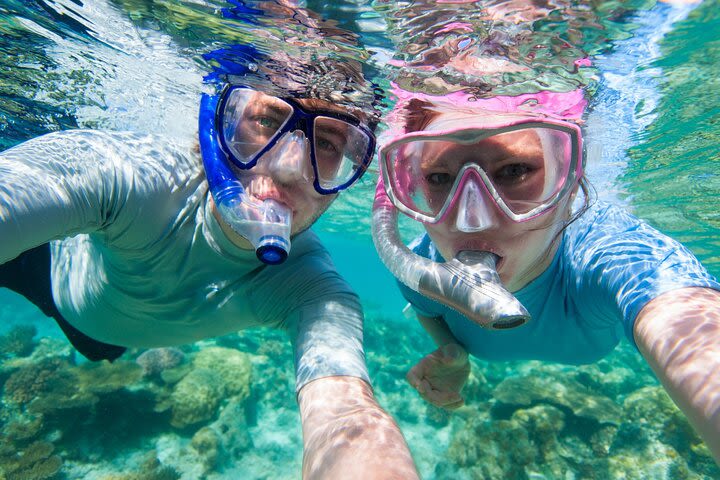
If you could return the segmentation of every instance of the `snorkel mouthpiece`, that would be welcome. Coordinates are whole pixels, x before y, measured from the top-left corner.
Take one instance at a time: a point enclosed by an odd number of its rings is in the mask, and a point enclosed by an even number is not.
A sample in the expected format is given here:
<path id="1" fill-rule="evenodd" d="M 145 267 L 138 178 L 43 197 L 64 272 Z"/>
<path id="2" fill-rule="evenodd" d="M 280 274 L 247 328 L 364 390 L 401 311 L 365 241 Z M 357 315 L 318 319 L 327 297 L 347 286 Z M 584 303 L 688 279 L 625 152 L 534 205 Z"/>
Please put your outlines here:
<path id="1" fill-rule="evenodd" d="M 527 322 L 531 318 L 524 306 L 503 286 L 495 267 L 499 257 L 493 253 L 481 251 L 461 251 L 454 259 L 438 266 L 448 271 L 449 275 L 435 275 L 425 274 L 420 280 L 420 292 L 445 304 L 461 313 L 482 326 L 491 329 L 508 329 L 517 327 Z"/>
<path id="2" fill-rule="evenodd" d="M 287 206 L 272 199 L 258 200 L 247 193 L 241 183 L 228 164 L 218 141 L 215 125 L 215 112 L 218 98 L 203 94 L 200 107 L 199 124 L 199 137 L 203 162 L 210 190 L 217 209 L 223 219 L 234 232 L 246 239 L 251 243 L 259 260 L 270 265 L 280 264 L 287 259 L 290 248 L 290 237 L 292 218 L 292 210 Z"/>
<path id="3" fill-rule="evenodd" d="M 274 265 L 282 263 L 287 259 L 290 246 L 290 236 L 292 216 L 292 210 L 283 204 L 271 199 L 257 200 L 243 192 L 233 192 L 226 189 L 215 198 L 218 210 L 233 231 L 246 239 L 253 245 L 258 259 L 267 264 Z"/>
<path id="4" fill-rule="evenodd" d="M 489 252 L 475 251 L 462 251 L 453 259 L 444 263 L 435 262 L 414 253 L 400 239 L 397 223 L 397 211 L 388 198 L 381 178 L 378 184 L 373 212 L 372 233 L 375 246 L 383 262 L 396 278 L 408 287 L 457 311 L 482 327 L 490 329 L 507 329 L 519 326 L 530 320 L 530 316 L 525 308 L 503 285 L 496 270 L 497 256 Z"/>
<path id="5" fill-rule="evenodd" d="M 257 227 L 257 241 L 251 241 L 255 247 L 257 257 L 264 263 L 273 265 L 282 263 L 287 259 L 290 243 L 289 239 L 291 228 L 292 211 L 286 206 L 272 199 L 267 199 L 262 202 L 261 210 L 263 218 Z"/>

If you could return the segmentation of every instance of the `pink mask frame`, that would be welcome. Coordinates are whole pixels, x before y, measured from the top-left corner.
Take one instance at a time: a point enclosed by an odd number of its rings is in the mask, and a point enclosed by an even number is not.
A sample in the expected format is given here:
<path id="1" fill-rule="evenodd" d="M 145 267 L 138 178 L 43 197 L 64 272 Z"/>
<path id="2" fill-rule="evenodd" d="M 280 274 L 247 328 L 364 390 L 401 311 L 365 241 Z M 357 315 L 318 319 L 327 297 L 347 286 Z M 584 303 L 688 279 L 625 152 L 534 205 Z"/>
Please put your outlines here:
<path id="1" fill-rule="evenodd" d="M 580 127 L 574 123 L 546 118 L 516 118 L 488 127 L 484 125 L 480 127 L 456 128 L 437 131 L 422 131 L 399 135 L 381 147 L 379 154 L 382 178 L 388 198 L 397 209 L 410 217 L 423 223 L 434 224 L 441 223 L 454 208 L 459 201 L 465 185 L 471 177 L 479 178 L 495 204 L 507 217 L 516 222 L 525 222 L 548 212 L 575 187 L 583 175 L 583 154 L 582 135 Z M 524 213 L 515 213 L 508 207 L 483 169 L 478 164 L 468 163 L 461 168 L 442 208 L 433 216 L 418 211 L 401 201 L 402 196 L 395 190 L 403 187 L 392 180 L 391 175 L 393 158 L 392 151 L 405 144 L 416 141 L 449 141 L 461 144 L 471 144 L 495 135 L 529 128 L 542 128 L 555 130 L 568 134 L 571 141 L 568 171 L 561 188 L 546 201 Z"/>

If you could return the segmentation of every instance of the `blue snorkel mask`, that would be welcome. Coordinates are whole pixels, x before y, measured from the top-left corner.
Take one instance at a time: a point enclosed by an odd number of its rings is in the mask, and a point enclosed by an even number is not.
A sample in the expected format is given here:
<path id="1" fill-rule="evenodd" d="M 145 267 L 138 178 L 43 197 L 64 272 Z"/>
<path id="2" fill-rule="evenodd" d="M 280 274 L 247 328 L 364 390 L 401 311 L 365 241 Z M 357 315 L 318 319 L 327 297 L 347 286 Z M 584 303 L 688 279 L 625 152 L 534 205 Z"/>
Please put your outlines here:
<path id="1" fill-rule="evenodd" d="M 302 178 L 312 183 L 315 191 L 322 195 L 331 195 L 347 188 L 360 178 L 370 164 L 375 146 L 375 138 L 371 130 L 354 116 L 332 110 L 306 110 L 294 99 L 276 97 L 244 86 L 227 85 L 218 96 L 202 95 L 199 118 L 199 137 L 202 156 L 210 190 L 219 213 L 232 230 L 252 244 L 258 258 L 265 264 L 280 264 L 287 258 L 291 246 L 292 211 L 288 206 L 271 198 L 259 199 L 248 193 L 241 180 L 243 170 L 251 169 L 272 156 L 292 155 L 299 158 L 290 168 L 302 169 Z"/>

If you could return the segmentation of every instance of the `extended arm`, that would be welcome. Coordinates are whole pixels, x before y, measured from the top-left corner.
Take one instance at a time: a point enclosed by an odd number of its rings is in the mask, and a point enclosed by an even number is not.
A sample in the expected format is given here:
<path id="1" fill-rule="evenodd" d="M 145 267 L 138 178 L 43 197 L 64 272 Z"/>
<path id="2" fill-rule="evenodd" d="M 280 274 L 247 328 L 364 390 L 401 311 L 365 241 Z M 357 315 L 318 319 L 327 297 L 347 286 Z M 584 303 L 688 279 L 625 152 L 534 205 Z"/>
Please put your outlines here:
<path id="1" fill-rule="evenodd" d="M 106 220 L 103 213 L 108 211 L 109 205 L 102 205 L 103 192 L 111 190 L 114 179 L 112 164 L 94 149 L 91 141 L 94 137 L 85 132 L 76 131 L 49 134 L 23 143 L 0 154 L 0 263 L 10 260 L 26 250 L 61 237 L 90 232 L 100 228 Z"/>
<path id="2" fill-rule="evenodd" d="M 0 153 L 0 264 L 14 258 L 24 251 L 50 241 L 82 233 L 101 232 L 108 243 L 135 249 L 144 247 L 149 239 L 168 231 L 167 221 L 173 221 L 178 211 L 187 207 L 188 191 L 202 182 L 203 177 L 188 146 L 179 141 L 167 142 L 153 136 L 129 133 L 74 130 L 53 133 L 33 139 Z M 134 225 L 141 225 L 142 229 L 134 229 Z"/>
<path id="3" fill-rule="evenodd" d="M 707 444 L 715 459 L 720 463 L 720 296 L 717 290 L 695 287 L 668 292 L 649 302 L 640 312 L 634 326 L 634 337 L 641 352 L 669 394 Z"/>
<path id="4" fill-rule="evenodd" d="M 415 479 L 419 478 L 406 443 L 396 423 L 376 402 L 369 384 L 359 378 L 338 376 L 317 379 L 304 386 L 299 393 L 299 403 L 302 422 L 304 445 L 303 478 L 307 480 L 325 479 L 340 480 L 366 480 Z"/>
<path id="5" fill-rule="evenodd" d="M 289 319 L 295 349 L 298 398 L 302 422 L 304 445 L 303 479 L 349 480 L 356 479 L 418 479 L 417 474 L 406 443 L 393 419 L 380 407 L 373 396 L 365 363 L 363 347 L 363 318 L 361 305 L 354 294 L 327 293 L 330 288 L 347 289 L 342 282 L 329 280 L 335 275 L 328 264 L 323 277 L 328 285 L 323 289 L 310 292 L 313 296 L 324 300 L 299 309 L 297 317 Z"/>

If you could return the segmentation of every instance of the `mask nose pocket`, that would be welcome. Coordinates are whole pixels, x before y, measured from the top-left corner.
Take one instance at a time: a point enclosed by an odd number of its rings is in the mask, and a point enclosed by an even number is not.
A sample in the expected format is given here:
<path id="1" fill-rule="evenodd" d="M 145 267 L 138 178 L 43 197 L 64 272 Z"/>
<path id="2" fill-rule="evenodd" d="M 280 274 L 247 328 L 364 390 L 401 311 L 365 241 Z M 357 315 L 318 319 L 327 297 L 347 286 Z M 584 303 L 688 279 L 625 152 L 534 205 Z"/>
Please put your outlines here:
<path id="1" fill-rule="evenodd" d="M 292 132 L 284 134 L 278 141 L 276 145 L 266 154 L 268 157 L 265 161 L 275 177 L 285 182 L 296 181 L 303 181 L 308 182 L 312 181 L 312 171 L 308 160 L 310 151 L 309 146 L 309 142 L 301 130 L 296 130 Z M 261 158 L 258 162 L 264 162 Z"/>
<path id="2" fill-rule="evenodd" d="M 475 175 L 471 174 L 472 176 L 466 180 L 462 186 L 457 206 L 456 227 L 459 231 L 471 233 L 485 230 L 496 224 L 496 219 L 491 202 L 489 193 L 480 180 Z"/>

